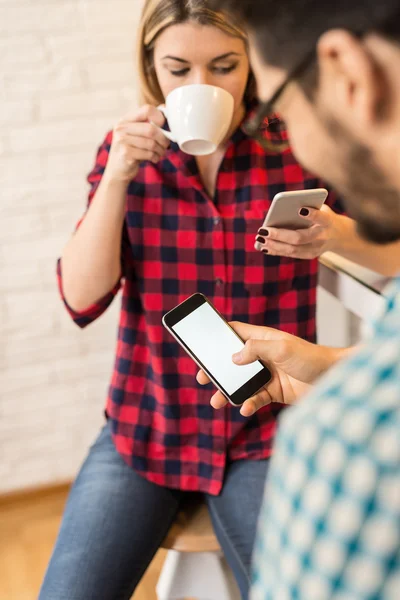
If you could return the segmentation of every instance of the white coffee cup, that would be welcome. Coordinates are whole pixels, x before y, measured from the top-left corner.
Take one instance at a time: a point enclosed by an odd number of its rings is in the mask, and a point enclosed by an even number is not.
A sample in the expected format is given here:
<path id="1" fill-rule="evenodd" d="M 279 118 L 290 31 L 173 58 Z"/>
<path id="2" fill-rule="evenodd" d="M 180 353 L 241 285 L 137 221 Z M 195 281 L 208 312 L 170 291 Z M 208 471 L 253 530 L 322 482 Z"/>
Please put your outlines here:
<path id="1" fill-rule="evenodd" d="M 232 123 L 234 108 L 234 100 L 231 94 L 225 90 L 215 86 L 200 84 L 194 84 L 177 88 L 167 96 L 165 106 L 157 107 L 165 116 L 168 121 L 170 131 L 161 130 L 166 137 L 172 141 L 177 143 L 183 152 L 197 156 L 207 155 L 214 152 L 227 134 Z"/>

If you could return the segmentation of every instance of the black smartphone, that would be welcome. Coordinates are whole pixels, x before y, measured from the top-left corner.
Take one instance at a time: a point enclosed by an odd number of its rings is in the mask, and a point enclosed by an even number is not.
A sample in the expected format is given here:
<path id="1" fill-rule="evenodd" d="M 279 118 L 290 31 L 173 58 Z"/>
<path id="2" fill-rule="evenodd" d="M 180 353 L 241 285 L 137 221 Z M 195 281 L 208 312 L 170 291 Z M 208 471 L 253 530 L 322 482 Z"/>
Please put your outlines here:
<path id="1" fill-rule="evenodd" d="M 271 380 L 271 372 L 259 361 L 249 365 L 239 366 L 232 362 L 232 355 L 244 348 L 244 343 L 228 323 L 204 295 L 196 293 L 165 315 L 162 320 L 165 327 L 223 394 L 232 405 L 239 406 L 256 393 Z"/>

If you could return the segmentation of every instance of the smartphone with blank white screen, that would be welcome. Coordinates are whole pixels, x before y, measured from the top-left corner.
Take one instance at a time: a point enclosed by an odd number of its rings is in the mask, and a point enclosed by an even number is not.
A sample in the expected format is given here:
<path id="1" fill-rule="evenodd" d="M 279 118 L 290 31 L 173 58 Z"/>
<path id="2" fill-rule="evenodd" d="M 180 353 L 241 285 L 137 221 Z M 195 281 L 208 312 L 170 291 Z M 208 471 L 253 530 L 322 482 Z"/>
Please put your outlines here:
<path id="1" fill-rule="evenodd" d="M 240 406 L 249 398 L 255 394 L 271 380 L 271 373 L 260 361 L 247 365 L 237 366 L 232 360 L 232 355 L 241 351 L 245 344 L 226 321 L 204 295 L 196 293 L 164 316 L 162 321 L 166 328 L 189 355 L 206 374 L 232 405 Z"/>
<path id="2" fill-rule="evenodd" d="M 279 193 L 275 196 L 262 226 L 263 229 L 270 227 L 282 228 L 294 230 L 310 228 L 311 224 L 299 216 L 299 211 L 304 207 L 308 207 L 320 210 L 328 197 L 328 191 L 323 188 L 317 189 L 303 190 Z"/>

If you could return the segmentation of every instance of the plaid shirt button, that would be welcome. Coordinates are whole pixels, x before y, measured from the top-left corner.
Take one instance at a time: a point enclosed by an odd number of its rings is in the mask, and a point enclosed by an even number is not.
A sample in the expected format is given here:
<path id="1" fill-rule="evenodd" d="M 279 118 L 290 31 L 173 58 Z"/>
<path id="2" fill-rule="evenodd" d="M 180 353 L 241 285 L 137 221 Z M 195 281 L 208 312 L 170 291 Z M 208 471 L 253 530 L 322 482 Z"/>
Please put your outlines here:
<path id="1" fill-rule="evenodd" d="M 221 218 L 216 216 L 215 218 L 214 216 L 213 222 L 215 226 L 219 226 L 221 223 Z"/>
<path id="2" fill-rule="evenodd" d="M 217 278 L 215 283 L 216 283 L 217 286 L 220 287 L 224 284 L 224 282 L 221 278 Z"/>

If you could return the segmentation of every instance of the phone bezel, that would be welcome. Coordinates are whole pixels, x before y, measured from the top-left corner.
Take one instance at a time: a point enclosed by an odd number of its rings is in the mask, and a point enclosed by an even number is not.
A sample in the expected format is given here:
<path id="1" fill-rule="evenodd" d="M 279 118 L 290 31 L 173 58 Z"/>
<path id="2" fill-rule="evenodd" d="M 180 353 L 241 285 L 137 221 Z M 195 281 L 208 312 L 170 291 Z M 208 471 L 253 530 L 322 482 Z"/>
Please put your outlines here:
<path id="1" fill-rule="evenodd" d="M 164 326 L 195 362 L 199 368 L 203 370 L 214 384 L 223 394 L 232 405 L 237 407 L 242 405 L 247 399 L 251 397 L 271 381 L 272 375 L 269 369 L 260 361 L 257 361 L 262 365 L 263 369 L 253 377 L 244 385 L 231 395 L 222 386 L 215 378 L 215 377 L 195 355 L 187 345 L 172 328 L 190 314 L 206 303 L 210 306 L 242 342 L 240 337 L 208 299 L 202 294 L 196 293 L 167 313 L 162 320 Z"/>

